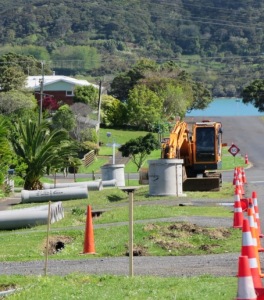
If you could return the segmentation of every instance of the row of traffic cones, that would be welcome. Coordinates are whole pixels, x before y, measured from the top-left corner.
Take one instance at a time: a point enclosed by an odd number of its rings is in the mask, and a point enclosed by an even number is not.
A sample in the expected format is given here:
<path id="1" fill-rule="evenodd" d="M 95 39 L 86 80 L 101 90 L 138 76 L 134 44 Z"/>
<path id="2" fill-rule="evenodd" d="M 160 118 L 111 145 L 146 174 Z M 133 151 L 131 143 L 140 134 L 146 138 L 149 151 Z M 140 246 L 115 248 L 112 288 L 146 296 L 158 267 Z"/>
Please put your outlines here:
<path id="1" fill-rule="evenodd" d="M 261 271 L 259 256 L 256 239 L 252 234 L 252 229 L 250 226 L 250 221 L 247 219 L 243 219 L 243 227 L 241 255 L 239 258 L 238 267 L 238 279 L 237 300 L 264 300 L 264 290 L 262 282 L 262 279 L 264 276 Z"/>
<path id="2" fill-rule="evenodd" d="M 233 227 L 236 228 L 242 229 L 242 240 L 241 255 L 238 262 L 238 281 L 237 300 L 264 300 L 264 288 L 262 282 L 264 275 L 261 270 L 259 252 L 264 251 L 259 240 L 262 236 L 260 224 L 257 197 L 256 192 L 252 192 L 252 198 L 242 198 L 243 196 L 244 189 L 240 189 L 242 184 L 246 183 L 245 173 L 242 177 L 242 173 L 241 169 L 235 169 L 233 184 L 235 184 L 234 211 Z"/>
<path id="3" fill-rule="evenodd" d="M 236 300 L 264 300 L 264 290 L 262 287 L 258 288 L 254 287 L 254 284 L 252 275 L 250 267 L 250 259 L 246 256 L 241 256 L 239 257 L 238 278 L 238 288 Z"/>

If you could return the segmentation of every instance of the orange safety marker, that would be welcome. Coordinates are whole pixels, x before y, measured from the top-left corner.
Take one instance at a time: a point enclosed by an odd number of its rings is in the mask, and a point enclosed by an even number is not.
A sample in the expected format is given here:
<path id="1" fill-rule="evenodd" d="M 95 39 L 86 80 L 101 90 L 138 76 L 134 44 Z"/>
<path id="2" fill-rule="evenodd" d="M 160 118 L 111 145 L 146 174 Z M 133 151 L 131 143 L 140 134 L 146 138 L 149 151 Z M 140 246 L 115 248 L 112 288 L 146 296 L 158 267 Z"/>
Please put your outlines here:
<path id="1" fill-rule="evenodd" d="M 250 228 L 249 223 L 247 219 L 243 219 L 242 238 L 242 242 L 241 255 L 243 256 L 247 256 L 249 260 L 249 265 L 255 288 L 257 287 L 259 288 L 263 287 L 261 278 L 259 272 L 259 262 L 257 257 L 256 256 L 255 246 L 254 246 L 253 242 Z"/>
<path id="2" fill-rule="evenodd" d="M 245 171 L 243 167 L 241 169 L 242 177 L 242 181 L 245 185 L 247 182 Z"/>
<path id="3" fill-rule="evenodd" d="M 239 185 L 241 190 L 241 194 L 244 195 L 245 195 L 244 186 L 244 184 L 242 178 L 242 171 L 240 167 L 237 167 L 237 176 L 236 185 Z"/>
<path id="4" fill-rule="evenodd" d="M 235 190 L 235 194 L 239 194 L 240 198 L 242 198 L 242 192 L 241 183 L 240 185 L 239 180 L 236 181 Z"/>
<path id="5" fill-rule="evenodd" d="M 240 197 L 238 193 L 236 193 L 235 196 L 234 207 L 233 224 L 233 228 L 242 228 L 243 224 L 243 220 L 244 218 L 241 204 L 240 199 Z"/>
<path id="6" fill-rule="evenodd" d="M 255 229 L 255 233 L 254 233 L 256 238 L 257 244 L 258 253 L 259 252 L 264 252 L 264 248 L 262 248 L 260 240 L 259 233 L 258 225 L 255 212 L 252 198 L 248 198 L 248 215 L 250 210 L 250 214 L 254 215 L 253 216 L 254 223 L 253 224 Z"/>
<path id="7" fill-rule="evenodd" d="M 234 186 L 236 184 L 237 176 L 237 167 L 235 167 L 234 170 L 233 183 Z"/>
<path id="8" fill-rule="evenodd" d="M 257 243 L 257 248 L 258 252 L 264 252 L 264 248 L 262 248 L 259 235 L 259 231 L 257 222 L 254 209 L 252 198 L 248 198 L 248 219 L 250 214 L 250 218 L 253 218 L 253 223 L 251 219 L 250 222 L 250 224 L 251 230 L 255 232 L 254 233 L 252 232 L 252 237 L 253 235 L 256 239 Z"/>
<path id="9" fill-rule="evenodd" d="M 253 280 L 250 269 L 249 264 L 248 257 L 246 256 L 239 256 L 238 269 L 238 284 L 237 295 L 236 300 L 257 300 L 257 296 L 255 290 Z"/>
<path id="10" fill-rule="evenodd" d="M 248 208 L 248 198 L 242 198 L 240 199 L 241 205 L 243 212 L 245 211 L 246 212 Z"/>
<path id="11" fill-rule="evenodd" d="M 255 214 L 256 219 L 258 227 L 259 238 L 260 237 L 264 237 L 264 235 L 262 233 L 261 228 L 261 224 L 259 214 L 258 202 L 257 198 L 257 194 L 254 190 L 252 193 L 252 198 Z"/>
<path id="12" fill-rule="evenodd" d="M 93 229 L 92 216 L 91 206 L 89 205 L 88 204 L 87 211 L 86 224 L 84 242 L 84 247 L 83 254 L 95 254 L 94 237 Z"/>
<path id="13" fill-rule="evenodd" d="M 248 164 L 249 163 L 248 159 L 248 155 L 246 153 L 245 158 L 245 164 Z"/>

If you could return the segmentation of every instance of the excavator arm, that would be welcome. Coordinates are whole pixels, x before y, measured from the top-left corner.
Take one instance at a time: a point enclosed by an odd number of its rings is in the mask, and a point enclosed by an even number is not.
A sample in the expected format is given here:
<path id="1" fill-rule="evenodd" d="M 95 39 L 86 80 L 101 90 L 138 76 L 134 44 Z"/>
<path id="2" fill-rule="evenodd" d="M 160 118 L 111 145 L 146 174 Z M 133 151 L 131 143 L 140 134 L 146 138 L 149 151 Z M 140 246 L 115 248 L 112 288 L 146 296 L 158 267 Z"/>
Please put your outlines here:
<path id="1" fill-rule="evenodd" d="M 188 146 L 189 142 L 188 140 L 189 138 L 188 133 L 189 135 L 188 124 L 185 122 L 181 121 L 177 121 L 175 125 L 170 134 L 170 137 L 163 143 L 162 144 L 162 151 L 161 158 L 171 159 L 176 158 L 181 158 L 187 154 L 188 157 Z"/>

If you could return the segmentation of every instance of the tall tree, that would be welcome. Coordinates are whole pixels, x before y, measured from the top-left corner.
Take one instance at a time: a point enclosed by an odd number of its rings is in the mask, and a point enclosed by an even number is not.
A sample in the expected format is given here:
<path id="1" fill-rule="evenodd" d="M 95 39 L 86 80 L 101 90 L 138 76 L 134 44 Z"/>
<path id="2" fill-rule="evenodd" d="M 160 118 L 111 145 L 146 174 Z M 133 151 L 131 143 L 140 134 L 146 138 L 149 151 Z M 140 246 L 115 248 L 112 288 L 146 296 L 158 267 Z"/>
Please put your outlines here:
<path id="1" fill-rule="evenodd" d="M 32 110 L 36 108 L 37 106 L 37 102 L 35 98 L 31 93 L 27 92 L 22 92 L 14 90 L 10 90 L 12 91 L 4 92 L 0 93 L 0 113 L 9 116 L 14 113 L 24 112 L 27 110 Z"/>
<path id="2" fill-rule="evenodd" d="M 15 153 L 19 158 L 21 163 L 25 163 L 26 167 L 25 174 L 23 175 L 24 183 L 24 188 L 28 190 L 42 189 L 42 185 L 40 179 L 46 172 L 48 168 L 54 166 L 52 165 L 58 166 L 58 161 L 60 161 L 62 165 L 71 156 L 76 155 L 76 148 L 72 141 L 70 140 L 67 132 L 62 129 L 51 130 L 49 122 L 43 120 L 39 125 L 37 121 L 26 120 L 28 121 L 25 123 L 19 122 L 15 124 L 12 130 L 11 142 Z"/>
<path id="3" fill-rule="evenodd" d="M 76 125 L 76 122 L 74 114 L 70 108 L 67 104 L 60 106 L 59 108 L 52 117 L 52 123 L 55 128 L 63 128 L 68 131 L 70 131 L 74 129 Z"/>
<path id="4" fill-rule="evenodd" d="M 8 139 L 8 124 L 2 116 L 0 116 L 0 162 L 0 184 L 2 184 L 5 176 L 7 173 L 8 168 L 11 161 L 11 150 L 10 145 Z"/>
<path id="5" fill-rule="evenodd" d="M 264 110 L 264 80 L 262 79 L 256 79 L 250 84 L 244 88 L 241 94 L 243 103 L 248 104 L 248 103 L 252 103 L 258 110 L 259 112 L 263 112 Z"/>
<path id="6" fill-rule="evenodd" d="M 158 66 L 155 62 L 147 59 L 142 59 L 144 60 L 139 60 L 139 62 L 132 67 L 128 72 L 121 74 L 115 77 L 111 84 L 111 89 L 110 94 L 114 97 L 122 101 L 128 100 L 127 99 L 130 90 L 134 88 L 134 86 L 150 72 L 157 70 Z"/>
<path id="7" fill-rule="evenodd" d="M 127 114 L 128 116 L 127 108 L 126 104 L 111 96 L 105 95 L 104 94 L 102 98 L 101 115 L 101 119 L 104 124 L 108 126 L 118 127 L 128 123 L 128 121 Z"/>
<path id="8" fill-rule="evenodd" d="M 129 93 L 127 104 L 128 116 L 129 124 L 148 131 L 152 124 L 160 120 L 161 113 L 162 107 L 162 102 L 160 98 L 152 91 L 148 89 L 145 85 L 138 85 L 133 88 Z"/>
<path id="9" fill-rule="evenodd" d="M 42 70 L 42 66 L 41 62 L 37 60 L 32 56 L 23 55 L 12 53 L 8 53 L 0 56 L 0 81 L 1 91 L 20 90 L 24 89 L 26 80 L 28 74 L 41 74 Z M 45 74 L 50 74 L 51 70 L 49 69 L 48 65 L 44 64 L 44 70 Z"/>
<path id="10" fill-rule="evenodd" d="M 130 140 L 119 148 L 119 150 L 122 154 L 123 157 L 131 157 L 133 163 L 135 163 L 137 167 L 137 172 L 140 169 L 144 162 L 144 161 L 149 154 L 153 151 L 159 149 L 160 145 L 158 141 L 152 133 L 148 133 L 147 135 L 143 137 L 141 136 L 135 139 Z"/>
<path id="11" fill-rule="evenodd" d="M 83 103 L 89 105 L 91 108 L 96 109 L 98 106 L 98 102 L 99 94 L 98 89 L 93 86 L 94 85 L 90 85 L 88 86 L 76 86 L 74 92 L 74 99 L 73 99 L 76 104 L 78 102 Z"/>

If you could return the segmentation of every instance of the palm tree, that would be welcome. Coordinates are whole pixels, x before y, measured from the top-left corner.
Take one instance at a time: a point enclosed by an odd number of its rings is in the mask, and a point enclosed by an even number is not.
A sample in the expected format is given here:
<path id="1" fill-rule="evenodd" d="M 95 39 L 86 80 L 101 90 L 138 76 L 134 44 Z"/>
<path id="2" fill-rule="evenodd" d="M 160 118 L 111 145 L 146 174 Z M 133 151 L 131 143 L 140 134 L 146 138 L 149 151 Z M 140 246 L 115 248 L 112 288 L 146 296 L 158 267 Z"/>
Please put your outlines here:
<path id="1" fill-rule="evenodd" d="M 9 163 L 11 160 L 11 148 L 7 137 L 8 133 L 8 125 L 6 121 L 5 121 L 3 117 L 0 117 L 0 184 L 2 184 L 5 176 L 7 174 L 8 166 L 9 168 Z"/>
<path id="2" fill-rule="evenodd" d="M 47 121 L 43 120 L 39 125 L 37 121 L 28 120 L 26 123 L 19 122 L 15 123 L 11 140 L 15 153 L 20 159 L 20 161 L 26 164 L 26 170 L 23 176 L 25 189 L 30 190 L 42 189 L 42 185 L 39 179 L 46 173 L 47 169 L 52 167 L 53 165 L 57 166 L 71 156 L 75 156 L 77 148 L 70 139 L 68 133 L 63 129 L 51 129 L 50 125 Z"/>

